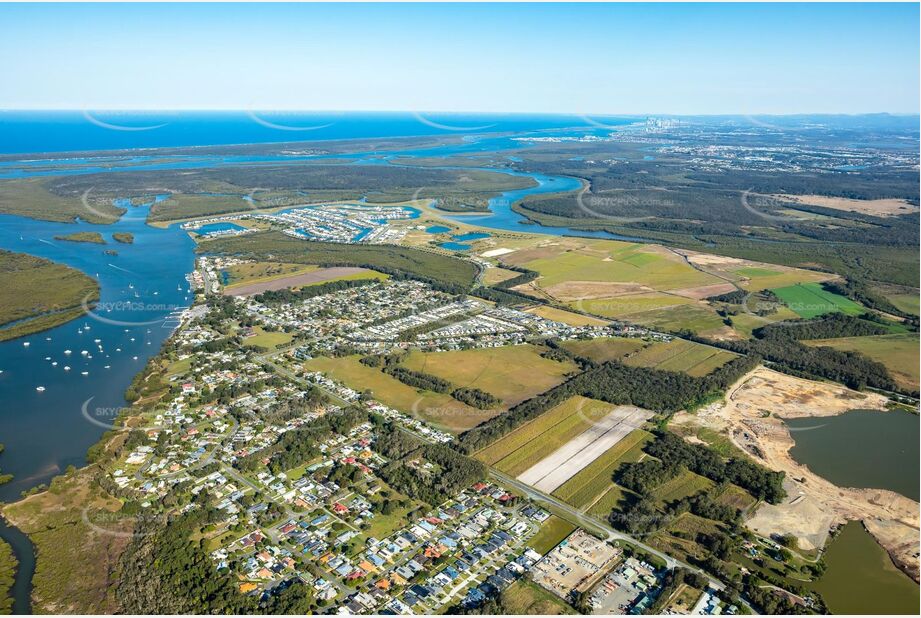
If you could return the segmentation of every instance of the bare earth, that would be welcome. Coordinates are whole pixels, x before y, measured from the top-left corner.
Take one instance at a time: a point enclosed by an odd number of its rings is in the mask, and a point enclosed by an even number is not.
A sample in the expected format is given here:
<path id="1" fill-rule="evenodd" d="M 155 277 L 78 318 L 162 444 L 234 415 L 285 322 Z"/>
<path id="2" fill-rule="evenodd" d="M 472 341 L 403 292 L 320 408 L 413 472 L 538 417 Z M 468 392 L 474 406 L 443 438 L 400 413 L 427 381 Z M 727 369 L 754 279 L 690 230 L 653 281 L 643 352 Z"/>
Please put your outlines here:
<path id="1" fill-rule="evenodd" d="M 722 283 L 720 284 L 714 284 L 690 288 L 668 290 L 667 293 L 685 297 L 697 300 L 728 293 L 737 290 L 736 286 L 731 283 Z"/>
<path id="2" fill-rule="evenodd" d="M 586 300 L 600 298 L 609 298 L 640 293 L 654 292 L 653 289 L 637 283 L 621 282 L 589 281 L 567 281 L 544 288 L 544 290 L 558 300 L 563 301 Z"/>
<path id="3" fill-rule="evenodd" d="M 652 415 L 649 411 L 630 406 L 617 406 L 605 417 L 518 476 L 519 480 L 547 493 L 551 493 L 577 473 L 590 464 L 634 430 L 640 427 Z"/>
<path id="4" fill-rule="evenodd" d="M 311 272 L 235 287 L 224 291 L 224 295 L 239 296 L 247 296 L 259 294 L 264 292 L 284 289 L 322 282 L 349 275 L 370 272 L 366 269 L 357 267 L 331 267 L 316 270 Z"/>
<path id="5" fill-rule="evenodd" d="M 838 210 L 861 213 L 881 217 L 895 216 L 917 212 L 919 208 L 904 200 L 896 199 L 886 199 L 868 200 L 812 195 L 799 196 L 791 195 L 776 195 L 775 197 L 793 202 Z"/>
<path id="6" fill-rule="evenodd" d="M 679 425 L 707 427 L 728 436 L 734 444 L 766 467 L 786 473 L 788 499 L 781 505 L 763 505 L 747 523 L 750 528 L 763 535 L 792 533 L 798 537 L 802 549 L 820 548 L 824 543 L 830 526 L 850 520 L 862 520 L 870 532 L 889 553 L 896 565 L 918 582 L 919 576 L 919 503 L 892 491 L 877 489 L 840 488 L 793 460 L 788 451 L 795 444 L 782 418 L 835 416 L 856 408 L 884 410 L 887 399 L 874 393 L 859 393 L 838 385 L 804 380 L 759 367 L 745 376 L 729 390 L 725 399 L 691 414 L 683 412 L 676 415 L 672 422 Z"/>

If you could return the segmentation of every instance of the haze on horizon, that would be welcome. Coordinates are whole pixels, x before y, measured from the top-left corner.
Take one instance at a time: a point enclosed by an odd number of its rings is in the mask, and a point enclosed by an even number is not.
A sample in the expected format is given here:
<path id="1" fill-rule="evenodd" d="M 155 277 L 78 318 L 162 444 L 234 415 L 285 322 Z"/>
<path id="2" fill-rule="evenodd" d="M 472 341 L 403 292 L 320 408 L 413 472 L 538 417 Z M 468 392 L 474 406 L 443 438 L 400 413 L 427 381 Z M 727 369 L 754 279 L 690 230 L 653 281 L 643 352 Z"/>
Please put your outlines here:
<path id="1" fill-rule="evenodd" d="M 46 5 L 0 4 L 0 109 L 397 111 L 420 110 L 502 113 L 635 114 L 709 115 L 714 114 L 919 113 L 918 4 L 521 5 L 381 5 L 202 4 L 192 5 Z"/>

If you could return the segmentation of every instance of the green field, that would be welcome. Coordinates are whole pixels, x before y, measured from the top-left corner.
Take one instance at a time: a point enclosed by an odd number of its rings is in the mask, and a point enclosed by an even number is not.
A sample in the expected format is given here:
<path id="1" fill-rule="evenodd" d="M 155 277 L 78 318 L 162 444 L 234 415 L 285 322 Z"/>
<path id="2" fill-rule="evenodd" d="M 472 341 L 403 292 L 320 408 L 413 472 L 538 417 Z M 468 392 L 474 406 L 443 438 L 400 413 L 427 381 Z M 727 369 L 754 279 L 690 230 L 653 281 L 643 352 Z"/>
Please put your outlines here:
<path id="1" fill-rule="evenodd" d="M 290 343 L 294 335 L 281 331 L 266 331 L 261 327 L 258 326 L 254 328 L 255 336 L 249 337 L 244 340 L 244 346 L 251 347 L 258 347 L 272 350 Z"/>
<path id="2" fill-rule="evenodd" d="M 597 500 L 588 507 L 587 512 L 591 515 L 599 518 L 603 520 L 607 518 L 613 510 L 621 508 L 622 502 L 631 492 L 617 485 L 612 484 L 607 491 L 602 494 Z"/>
<path id="3" fill-rule="evenodd" d="M 537 418 L 523 425 L 477 454 L 477 458 L 512 476 L 517 476 L 571 440 L 591 427 L 593 423 L 606 416 L 614 408 L 610 404 L 575 396 L 546 412 Z"/>
<path id="4" fill-rule="evenodd" d="M 415 389 L 384 373 L 376 368 L 369 367 L 359 362 L 360 355 L 335 358 L 317 357 L 304 364 L 309 370 L 319 371 L 359 392 L 370 391 L 373 397 L 382 403 L 408 414 L 412 414 L 450 431 L 459 432 L 466 430 L 492 417 L 502 410 L 479 410 L 453 399 L 450 395 Z"/>
<path id="5" fill-rule="evenodd" d="M 585 249 L 570 250 L 529 261 L 524 264 L 527 268 L 541 272 L 540 287 L 548 288 L 556 284 L 580 281 L 631 282 L 642 284 L 656 290 L 694 287 L 720 282 L 716 278 L 696 270 L 678 257 L 652 248 L 648 245 L 605 240 L 585 242 Z"/>
<path id="6" fill-rule="evenodd" d="M 895 294 L 887 296 L 887 297 L 897 308 L 907 313 L 914 315 L 921 315 L 921 299 L 918 294 Z"/>
<path id="7" fill-rule="evenodd" d="M 687 330 L 706 336 L 725 327 L 723 321 L 711 308 L 689 303 L 673 307 L 659 309 L 625 316 L 626 320 L 657 329 L 668 331 L 676 331 Z"/>
<path id="8" fill-rule="evenodd" d="M 811 346 L 828 346 L 839 350 L 859 352 L 885 365 L 900 387 L 910 390 L 918 390 L 921 374 L 919 370 L 919 333 L 914 333 L 881 335 L 806 341 L 802 342 Z"/>
<path id="9" fill-rule="evenodd" d="M 569 362 L 560 362 L 540 357 L 543 348 L 526 344 L 502 347 L 440 352 L 423 352 L 416 350 L 411 351 L 402 364 L 409 369 L 434 375 L 450 382 L 456 387 L 467 387 L 480 389 L 502 400 L 506 407 L 510 407 L 549 389 L 563 382 L 567 374 L 576 370 L 576 365 Z"/>
<path id="10" fill-rule="evenodd" d="M 514 583 L 501 594 L 502 610 L 509 615 L 549 615 L 576 614 L 577 612 L 555 595 L 523 577 Z"/>
<path id="11" fill-rule="evenodd" d="M 663 370 L 682 372 L 698 377 L 706 375 L 734 358 L 735 354 L 712 347 L 681 339 L 675 339 L 664 343 L 656 343 L 639 351 L 623 361 L 626 365 L 648 367 Z"/>
<path id="12" fill-rule="evenodd" d="M 612 477 L 615 471 L 623 462 L 637 461 L 643 456 L 642 447 L 652 439 L 653 435 L 643 430 L 635 430 L 629 434 L 594 461 L 584 468 L 554 491 L 553 495 L 569 504 L 578 508 L 583 508 L 594 503 L 602 494 L 607 492 L 613 485 Z"/>
<path id="13" fill-rule="evenodd" d="M 572 312 L 545 305 L 541 305 L 527 310 L 529 312 L 549 320 L 555 321 L 574 326 L 582 326 L 586 325 L 603 326 L 610 322 L 601 319 Z"/>
<path id="14" fill-rule="evenodd" d="M 632 338 L 605 337 L 586 340 L 575 340 L 565 341 L 561 347 L 578 356 L 600 363 L 612 360 L 619 360 L 643 347 L 647 343 L 640 339 Z"/>
<path id="15" fill-rule="evenodd" d="M 858 315 L 864 312 L 864 308 L 847 298 L 824 290 L 820 284 L 814 283 L 807 283 L 778 288 L 772 290 L 786 305 L 802 318 L 812 318 L 827 313 L 837 311 L 852 315 Z"/>
<path id="16" fill-rule="evenodd" d="M 552 514 L 541 526 L 540 530 L 529 540 L 528 545 L 539 553 L 545 554 L 551 550 L 575 530 L 575 525 Z"/>
<path id="17" fill-rule="evenodd" d="M 696 474 L 685 469 L 678 475 L 656 487 L 652 494 L 652 498 L 664 505 L 674 501 L 694 495 L 713 486 L 713 482 L 705 477 Z"/>
<path id="18" fill-rule="evenodd" d="M 0 302 L 0 341 L 6 340 L 44 330 L 59 325 L 83 315 L 83 300 L 92 305 L 99 297 L 99 287 L 95 280 L 75 269 L 33 256 L 0 250 L 0 268 L 4 289 Z"/>

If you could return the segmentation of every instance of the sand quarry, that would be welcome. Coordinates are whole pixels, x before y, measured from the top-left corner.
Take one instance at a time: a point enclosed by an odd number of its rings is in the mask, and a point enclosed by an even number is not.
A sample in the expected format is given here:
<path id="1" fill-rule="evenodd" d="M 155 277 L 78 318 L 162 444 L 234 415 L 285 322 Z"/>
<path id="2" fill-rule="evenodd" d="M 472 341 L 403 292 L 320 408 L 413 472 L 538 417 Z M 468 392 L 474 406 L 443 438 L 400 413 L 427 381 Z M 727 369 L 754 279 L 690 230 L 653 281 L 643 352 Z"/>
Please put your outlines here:
<path id="1" fill-rule="evenodd" d="M 862 520 L 867 529 L 889 553 L 896 565 L 918 582 L 919 578 L 919 503 L 890 490 L 841 488 L 815 474 L 790 456 L 789 450 L 794 444 L 787 426 L 780 418 L 835 416 L 856 408 L 884 410 L 887 398 L 873 393 L 860 393 L 838 385 L 800 379 L 760 367 L 741 378 L 729 391 L 725 399 L 691 414 L 683 412 L 676 415 L 671 423 L 688 427 L 701 426 L 726 434 L 737 447 L 768 468 L 786 473 L 787 500 L 779 505 L 763 504 L 747 522 L 748 527 L 765 536 L 791 533 L 797 536 L 803 550 L 811 550 L 822 547 L 827 539 L 829 528 L 849 520 Z"/>

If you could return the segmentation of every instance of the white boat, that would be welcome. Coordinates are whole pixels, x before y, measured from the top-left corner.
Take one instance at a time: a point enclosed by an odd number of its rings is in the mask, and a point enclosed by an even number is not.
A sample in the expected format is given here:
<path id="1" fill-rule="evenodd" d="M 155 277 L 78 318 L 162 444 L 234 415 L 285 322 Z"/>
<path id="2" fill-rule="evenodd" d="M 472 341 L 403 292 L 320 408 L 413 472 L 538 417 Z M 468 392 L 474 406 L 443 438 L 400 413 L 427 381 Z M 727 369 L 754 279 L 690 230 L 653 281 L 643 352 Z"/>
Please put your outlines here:
<path id="1" fill-rule="evenodd" d="M 39 386 L 35 389 L 39 392 L 43 392 L 46 390 L 44 386 Z"/>
<path id="2" fill-rule="evenodd" d="M 85 356 L 88 355 L 88 351 L 86 350 L 82 350 L 81 353 L 81 355 Z"/>
<path id="3" fill-rule="evenodd" d="M 28 347 L 30 346 L 30 342 L 24 342 L 23 345 L 24 347 Z"/>
<path id="4" fill-rule="evenodd" d="M 64 369 L 65 371 L 69 371 L 71 368 L 69 366 L 65 366 Z"/>
<path id="5" fill-rule="evenodd" d="M 104 369 L 110 369 L 110 365 L 106 365 L 105 364 Z"/>
<path id="6" fill-rule="evenodd" d="M 51 359 L 51 357 L 50 356 L 46 356 L 45 359 L 46 361 L 50 361 Z"/>
<path id="7" fill-rule="evenodd" d="M 81 374 L 85 376 L 89 374 L 89 372 L 87 371 L 82 371 Z"/>
<path id="8" fill-rule="evenodd" d="M 132 360 L 136 360 L 139 358 L 136 356 L 131 357 L 134 359 Z"/>
<path id="9" fill-rule="evenodd" d="M 72 354 L 72 351 L 68 349 L 67 348 L 64 352 L 65 355 L 69 355 Z"/>
<path id="10" fill-rule="evenodd" d="M 99 344 L 101 341 L 101 339 L 97 339 L 99 338 L 95 339 L 94 338 L 94 343 L 95 343 Z"/>
<path id="11" fill-rule="evenodd" d="M 52 364 L 52 366 L 57 366 L 58 362 L 57 361 L 53 361 Z"/>

